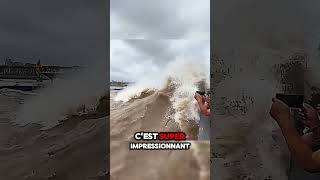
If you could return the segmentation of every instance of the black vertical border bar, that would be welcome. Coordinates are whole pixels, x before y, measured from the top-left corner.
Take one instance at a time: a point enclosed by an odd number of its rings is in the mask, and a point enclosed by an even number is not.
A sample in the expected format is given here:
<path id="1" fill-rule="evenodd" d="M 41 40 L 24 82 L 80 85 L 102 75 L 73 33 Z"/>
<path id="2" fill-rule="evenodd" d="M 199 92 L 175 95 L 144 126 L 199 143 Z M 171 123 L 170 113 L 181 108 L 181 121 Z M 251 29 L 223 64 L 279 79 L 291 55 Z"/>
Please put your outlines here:
<path id="1" fill-rule="evenodd" d="M 210 90 L 211 98 L 210 105 L 211 109 L 210 124 L 210 156 L 209 154 L 210 162 L 210 179 L 212 179 L 214 171 L 213 157 L 214 151 L 213 146 L 214 134 L 213 136 L 214 131 L 213 130 L 214 120 L 213 115 L 214 117 L 213 108 L 214 110 L 213 102 L 214 100 L 213 81 L 214 83 L 213 78 L 213 60 L 214 54 L 213 47 L 214 49 L 213 36 L 213 23 L 214 3 L 215 0 L 211 0 L 213 1 L 210 1 Z"/>
<path id="2" fill-rule="evenodd" d="M 107 83 L 107 97 L 111 96 L 110 95 L 110 0 L 102 0 L 105 4 L 105 8 L 104 15 L 106 18 L 105 27 L 104 25 L 106 36 L 106 47 L 105 52 L 107 64 L 106 71 L 108 71 L 108 77 L 106 78 L 108 82 Z M 106 124 L 107 127 L 106 128 L 107 133 L 106 142 L 107 147 L 106 162 L 104 163 L 108 163 L 106 165 L 107 178 L 106 179 L 110 180 L 110 109 L 111 108 L 107 109 L 108 113 L 108 115 L 106 118 L 107 123 Z M 109 108 L 110 106 L 110 100 L 109 103 Z"/>

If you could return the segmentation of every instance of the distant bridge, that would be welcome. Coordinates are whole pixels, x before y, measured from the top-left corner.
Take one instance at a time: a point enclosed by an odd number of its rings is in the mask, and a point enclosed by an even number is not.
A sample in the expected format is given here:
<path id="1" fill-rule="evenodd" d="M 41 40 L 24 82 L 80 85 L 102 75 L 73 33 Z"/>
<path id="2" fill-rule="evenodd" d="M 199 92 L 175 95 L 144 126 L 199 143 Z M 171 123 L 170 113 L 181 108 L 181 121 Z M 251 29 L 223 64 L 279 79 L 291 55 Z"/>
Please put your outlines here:
<path id="1" fill-rule="evenodd" d="M 39 74 L 46 77 L 50 79 L 54 78 L 59 75 L 61 75 L 68 71 L 76 71 L 82 68 L 77 66 L 73 67 L 53 66 L 43 66 L 39 68 L 38 72 L 37 67 L 33 66 L 9 66 L 3 65 L 1 66 L 0 67 L 0 79 L 33 79 L 35 80 L 39 78 Z"/>

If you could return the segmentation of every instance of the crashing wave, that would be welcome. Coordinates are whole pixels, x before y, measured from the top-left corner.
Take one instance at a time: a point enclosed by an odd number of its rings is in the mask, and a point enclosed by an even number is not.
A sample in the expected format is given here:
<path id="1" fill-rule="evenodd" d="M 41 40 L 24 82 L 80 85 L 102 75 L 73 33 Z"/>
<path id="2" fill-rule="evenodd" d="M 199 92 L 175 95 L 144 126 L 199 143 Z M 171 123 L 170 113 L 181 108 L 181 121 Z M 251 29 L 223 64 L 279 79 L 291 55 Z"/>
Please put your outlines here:
<path id="1" fill-rule="evenodd" d="M 197 106 L 194 98 L 194 94 L 198 89 L 199 82 L 205 82 L 206 89 L 209 89 L 209 67 L 199 63 L 191 62 L 176 61 L 170 64 L 169 65 L 164 72 L 160 73 L 156 80 L 154 79 L 144 79 L 134 84 L 119 92 L 114 99 L 117 101 L 123 101 L 129 105 L 138 99 L 143 99 L 148 97 L 156 93 L 160 93 L 168 96 L 170 100 L 170 104 L 167 108 L 166 118 L 174 120 L 179 126 L 181 130 L 187 132 L 194 131 L 194 129 L 199 129 L 195 126 L 197 126 L 199 122 L 199 110 Z M 158 100 L 158 98 L 152 99 L 149 100 Z"/>

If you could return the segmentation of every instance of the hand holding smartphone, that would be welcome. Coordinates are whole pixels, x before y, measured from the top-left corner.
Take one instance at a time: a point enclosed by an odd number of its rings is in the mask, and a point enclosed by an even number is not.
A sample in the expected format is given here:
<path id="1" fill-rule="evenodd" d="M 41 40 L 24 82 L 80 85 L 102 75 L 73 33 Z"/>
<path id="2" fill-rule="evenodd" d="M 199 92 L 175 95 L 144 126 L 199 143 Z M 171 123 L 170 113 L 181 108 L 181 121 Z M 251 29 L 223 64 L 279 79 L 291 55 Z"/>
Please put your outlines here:
<path id="1" fill-rule="evenodd" d="M 292 95 L 277 93 L 276 96 L 276 98 L 282 101 L 291 108 L 303 108 L 304 96 L 305 95 Z"/>
<path id="2" fill-rule="evenodd" d="M 203 91 L 197 91 L 195 92 L 203 96 L 205 95 L 205 92 Z"/>

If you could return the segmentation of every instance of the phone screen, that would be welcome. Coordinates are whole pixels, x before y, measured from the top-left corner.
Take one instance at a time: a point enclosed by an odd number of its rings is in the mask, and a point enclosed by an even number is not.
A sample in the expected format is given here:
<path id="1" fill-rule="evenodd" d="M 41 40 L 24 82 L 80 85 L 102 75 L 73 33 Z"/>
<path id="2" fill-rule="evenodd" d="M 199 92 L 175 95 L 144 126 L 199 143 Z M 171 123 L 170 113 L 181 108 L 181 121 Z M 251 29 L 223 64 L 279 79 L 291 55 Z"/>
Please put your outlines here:
<path id="1" fill-rule="evenodd" d="M 318 105 L 319 103 L 320 105 L 320 94 L 314 94 L 311 96 L 311 100 L 310 105 L 314 107 L 315 109 Z"/>
<path id="2" fill-rule="evenodd" d="M 276 93 L 276 98 L 282 101 L 290 107 L 293 108 L 302 108 L 303 106 L 304 96 L 302 95 L 292 95 L 282 94 L 278 93 L 277 95 Z"/>

